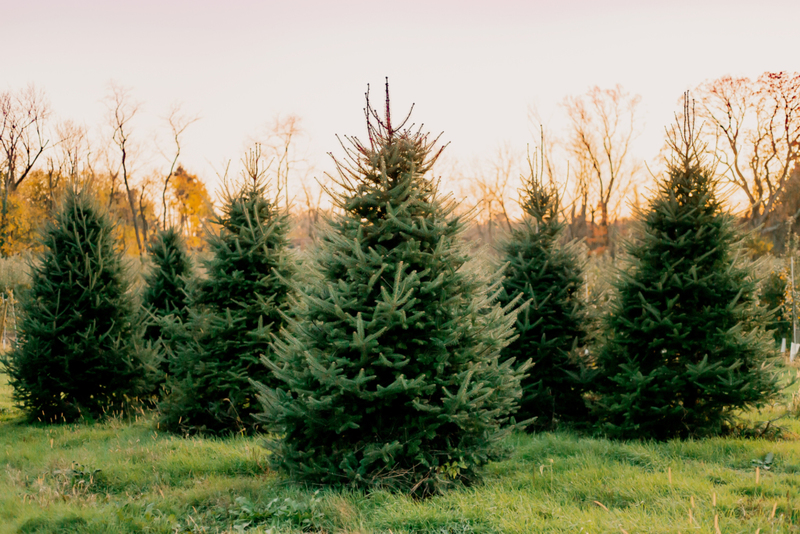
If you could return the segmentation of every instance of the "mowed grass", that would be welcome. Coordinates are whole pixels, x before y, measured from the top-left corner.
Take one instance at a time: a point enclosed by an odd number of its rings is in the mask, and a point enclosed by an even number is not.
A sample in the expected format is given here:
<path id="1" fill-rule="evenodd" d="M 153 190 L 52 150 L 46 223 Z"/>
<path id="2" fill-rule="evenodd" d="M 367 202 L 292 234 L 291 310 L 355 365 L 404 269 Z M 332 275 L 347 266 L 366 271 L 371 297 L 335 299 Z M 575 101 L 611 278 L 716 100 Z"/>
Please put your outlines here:
<path id="1" fill-rule="evenodd" d="M 371 493 L 298 487 L 287 482 L 279 473 L 269 472 L 261 438 L 187 439 L 159 432 L 150 414 L 127 420 L 114 419 L 98 425 L 27 426 L 10 403 L 11 390 L 0 376 L 0 533 L 346 532 L 351 533 L 585 533 L 626 532 L 779 533 L 800 532 L 800 422 L 792 415 L 771 423 L 783 428 L 781 440 L 718 438 L 699 441 L 659 443 L 620 443 L 563 433 L 513 436 L 507 440 L 508 460 L 488 465 L 483 485 L 456 489 L 422 502 L 384 492 Z M 780 417 L 789 405 L 796 386 L 787 392 L 786 402 L 746 417 L 754 424 Z"/>

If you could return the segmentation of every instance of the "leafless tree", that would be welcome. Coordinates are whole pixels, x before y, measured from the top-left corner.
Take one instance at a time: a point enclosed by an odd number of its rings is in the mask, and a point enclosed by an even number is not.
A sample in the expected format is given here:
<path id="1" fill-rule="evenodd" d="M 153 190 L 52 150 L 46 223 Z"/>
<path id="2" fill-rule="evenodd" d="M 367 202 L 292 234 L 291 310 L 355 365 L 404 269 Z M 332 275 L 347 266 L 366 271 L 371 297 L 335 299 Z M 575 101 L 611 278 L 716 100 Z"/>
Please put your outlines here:
<path id="1" fill-rule="evenodd" d="M 301 216 L 301 220 L 305 223 L 306 228 L 304 232 L 312 242 L 316 240 L 317 234 L 317 229 L 322 215 L 324 211 L 322 207 L 322 201 L 325 189 L 331 185 L 327 182 L 320 182 L 325 179 L 315 178 L 315 184 L 309 183 L 309 179 L 301 179 L 301 185 L 304 202 L 304 212 Z"/>
<path id="2" fill-rule="evenodd" d="M 640 133 L 637 114 L 637 109 L 641 99 L 638 95 L 631 95 L 618 85 L 610 89 L 592 88 L 584 95 L 566 98 L 563 104 L 570 121 L 570 132 L 568 145 L 581 199 L 581 211 L 585 218 L 587 208 L 593 212 L 592 206 L 596 205 L 599 216 L 595 247 L 603 249 L 609 245 L 608 230 L 614 203 L 639 169 L 630 156 L 631 143 Z"/>
<path id="3" fill-rule="evenodd" d="M 511 226 L 511 216 L 509 209 L 512 194 L 520 174 L 520 154 L 513 150 L 510 146 L 506 145 L 498 149 L 493 157 L 484 164 L 472 181 L 474 190 L 478 203 L 478 209 L 486 226 L 488 242 L 493 242 L 495 237 L 494 226 L 505 226 L 510 232 Z"/>
<path id="4" fill-rule="evenodd" d="M 0 211 L 0 246 L 5 242 L 6 234 L 9 196 L 29 175 L 48 144 L 44 131 L 45 122 L 49 115 L 49 108 L 42 92 L 31 85 L 18 92 L 0 92 L 0 171 L 2 179 L 2 205 Z"/>
<path id="5" fill-rule="evenodd" d="M 171 135 L 171 139 L 174 145 L 174 152 L 171 152 L 169 156 L 164 155 L 170 163 L 170 167 L 164 178 L 162 194 L 162 228 L 166 230 L 168 213 L 167 200 L 167 193 L 170 180 L 174 172 L 180 156 L 182 148 L 181 142 L 183 134 L 189 126 L 199 120 L 198 116 L 187 115 L 183 113 L 181 104 L 175 102 L 172 106 L 166 120 L 170 128 Z"/>
<path id="6" fill-rule="evenodd" d="M 109 91 L 106 101 L 108 109 L 108 119 L 111 129 L 111 141 L 119 152 L 119 164 L 131 214 L 139 255 L 143 256 L 143 249 L 134 195 L 131 185 L 131 159 L 133 148 L 131 139 L 132 127 L 131 121 L 139 110 L 140 104 L 132 101 L 129 90 L 111 82 L 109 86 Z"/>
<path id="7" fill-rule="evenodd" d="M 727 76 L 703 83 L 694 93 L 699 104 L 697 113 L 711 128 L 705 128 L 706 135 L 710 136 L 708 146 L 712 148 L 711 153 L 729 181 L 745 194 L 749 204 L 747 217 L 755 227 L 765 223 L 776 207 L 790 174 L 800 158 L 800 74 L 785 72 L 766 72 L 753 82 L 748 78 Z"/>
<path id="8" fill-rule="evenodd" d="M 49 207 L 52 211 L 56 204 L 56 192 L 64 179 L 72 181 L 77 180 L 81 172 L 81 165 L 89 158 L 90 152 L 88 137 L 84 127 L 68 120 L 58 123 L 55 127 L 56 141 L 46 159 L 46 171 Z"/>
<path id="9" fill-rule="evenodd" d="M 150 224 L 148 220 L 148 207 L 151 207 L 150 195 L 150 191 L 156 187 L 159 180 L 156 174 L 151 174 L 139 181 L 135 190 L 138 197 L 137 201 L 139 214 L 142 224 L 141 229 L 143 242 L 148 243 L 148 233 L 150 228 Z M 157 216 L 154 222 L 157 230 L 158 222 Z M 150 213 L 154 212 L 151 208 Z"/>
<path id="10" fill-rule="evenodd" d="M 312 188 L 308 179 L 313 171 L 309 163 L 309 159 L 304 155 L 300 143 L 305 134 L 300 116 L 295 115 L 277 116 L 266 124 L 263 133 L 250 141 L 260 144 L 263 148 L 263 156 L 271 161 L 272 173 L 275 179 L 275 186 L 281 190 L 286 210 L 289 211 L 292 201 L 292 189 L 297 193 L 297 188 L 290 187 L 290 178 L 299 184 L 300 190 Z"/>

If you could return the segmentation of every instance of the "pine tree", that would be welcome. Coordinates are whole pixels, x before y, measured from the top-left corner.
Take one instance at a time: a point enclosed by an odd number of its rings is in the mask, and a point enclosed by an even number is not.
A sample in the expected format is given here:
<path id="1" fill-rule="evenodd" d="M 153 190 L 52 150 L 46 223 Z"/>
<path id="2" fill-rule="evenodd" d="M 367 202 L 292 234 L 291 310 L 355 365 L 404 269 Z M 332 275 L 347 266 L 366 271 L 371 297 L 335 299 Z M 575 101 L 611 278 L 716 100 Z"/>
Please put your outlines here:
<path id="1" fill-rule="evenodd" d="M 148 254 L 153 264 L 151 269 L 145 276 L 145 289 L 142 299 L 142 306 L 147 315 L 145 316 L 146 328 L 143 338 L 155 343 L 162 335 L 162 325 L 160 320 L 172 314 L 184 322 L 188 317 L 188 283 L 193 273 L 192 262 L 187 252 L 183 238 L 176 228 L 172 227 L 165 230 L 157 232 L 148 246 Z"/>
<path id="2" fill-rule="evenodd" d="M 163 426 L 174 431 L 219 434 L 238 432 L 253 433 L 259 427 L 252 415 L 260 410 L 255 389 L 247 379 L 252 378 L 268 384 L 274 384 L 269 372 L 260 362 L 261 355 L 271 357 L 270 334 L 279 330 L 283 322 L 282 314 L 288 312 L 288 281 L 295 269 L 288 255 L 288 215 L 266 196 L 267 184 L 257 167 L 258 157 L 253 155 L 250 176 L 239 187 L 225 193 L 223 213 L 212 221 L 219 231 L 208 234 L 208 244 L 213 256 L 204 264 L 207 276 L 192 295 L 189 317 L 184 323 L 176 319 L 167 329 L 175 348 L 168 357 L 170 361 L 166 397 L 160 406 Z"/>
<path id="3" fill-rule="evenodd" d="M 585 329 L 587 318 L 579 293 L 583 283 L 582 274 L 584 263 L 576 243 L 559 244 L 564 225 L 558 218 L 559 200 L 556 187 L 543 183 L 536 160 L 530 162 L 530 176 L 523 178 L 521 200 L 524 216 L 521 222 L 501 244 L 501 259 L 507 265 L 500 302 L 505 304 L 522 294 L 522 301 L 529 301 L 529 306 L 519 313 L 516 322 L 517 339 L 504 349 L 503 356 L 521 363 L 530 359 L 533 363 L 522 383 L 523 392 L 517 419 L 537 418 L 529 429 L 552 428 L 557 421 L 585 421 L 588 414 L 583 396 L 587 374 L 577 350 L 585 344 L 587 335 Z"/>
<path id="4" fill-rule="evenodd" d="M 69 190 L 54 220 L 47 225 L 42 236 L 43 253 L 39 261 L 32 265 L 31 289 L 23 303 L 19 334 L 21 343 L 4 358 L 3 362 L 14 390 L 14 399 L 32 419 L 47 422 L 71 421 L 83 417 L 96 417 L 127 406 L 131 397 L 147 391 L 147 353 L 136 350 L 132 333 L 133 305 L 120 251 L 115 242 L 115 227 L 108 215 L 87 191 L 77 192 Z"/>
<path id="5" fill-rule="evenodd" d="M 516 371 L 511 360 L 501 361 L 499 354 L 513 334 L 514 313 L 493 304 L 498 286 L 468 263 L 468 252 L 460 236 L 466 222 L 454 213 L 456 202 L 437 194 L 437 181 L 427 175 L 441 151 L 422 133 L 391 124 L 387 86 L 386 113 L 383 121 L 367 102 L 368 145 L 350 137 L 346 162 L 337 161 L 341 191 L 333 198 L 341 210 L 321 237 L 313 261 L 322 278 L 299 293 L 296 315 L 275 345 L 275 361 L 264 360 L 282 382 L 280 389 L 259 386 L 265 411 L 262 418 L 278 439 L 269 443 L 275 467 L 284 468 L 294 479 L 314 483 L 397 488 L 424 495 L 438 490 L 449 479 L 474 480 L 477 469 L 498 454 L 498 441 L 509 429 L 501 429 L 517 406 L 524 367 Z"/>
<path id="6" fill-rule="evenodd" d="M 640 237 L 628 245 L 630 268 L 619 272 L 618 293 L 607 321 L 608 339 L 597 357 L 602 374 L 598 381 L 596 409 L 602 431 L 611 437 L 668 439 L 720 434 L 731 421 L 735 410 L 757 406 L 775 397 L 779 391 L 776 375 L 768 359 L 770 343 L 764 331 L 764 315 L 758 307 L 754 272 L 741 262 L 736 250 L 740 245 L 731 216 L 724 212 L 716 193 L 717 182 L 712 169 L 704 165 L 696 141 L 693 118 L 687 99 L 682 127 L 674 128 L 670 140 L 673 156 L 646 213 Z"/>

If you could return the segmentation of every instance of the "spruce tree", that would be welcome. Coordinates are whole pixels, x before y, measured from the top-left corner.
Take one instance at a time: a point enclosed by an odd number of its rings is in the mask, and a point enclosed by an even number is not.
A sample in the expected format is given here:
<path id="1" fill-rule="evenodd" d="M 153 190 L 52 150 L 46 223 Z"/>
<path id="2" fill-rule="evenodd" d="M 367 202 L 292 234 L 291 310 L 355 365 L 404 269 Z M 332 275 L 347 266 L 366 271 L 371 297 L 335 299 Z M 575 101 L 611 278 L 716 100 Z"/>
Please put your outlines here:
<path id="1" fill-rule="evenodd" d="M 134 309 L 120 249 L 115 240 L 115 227 L 107 213 L 86 190 L 79 192 L 71 190 L 66 193 L 55 219 L 43 231 L 41 243 L 44 250 L 39 260 L 32 264 L 31 288 L 23 302 L 19 331 L 20 344 L 4 358 L 3 362 L 14 390 L 14 399 L 31 419 L 46 422 L 72 421 L 82 417 L 94 418 L 127 406 L 131 398 L 147 391 L 147 353 L 136 349 L 132 333 Z"/>
<path id="2" fill-rule="evenodd" d="M 669 439 L 713 435 L 723 432 L 734 416 L 735 410 L 758 406 L 774 398 L 779 392 L 776 374 L 769 359 L 770 343 L 763 329 L 765 316 L 758 306 L 754 275 L 737 254 L 740 244 L 732 216 L 724 211 L 716 193 L 717 181 L 713 170 L 702 162 L 687 97 L 683 122 L 673 129 L 670 141 L 673 155 L 646 212 L 641 215 L 643 225 L 638 239 L 628 244 L 629 266 L 618 273 L 617 296 L 607 320 L 608 338 L 597 358 L 602 373 L 597 383 L 596 409 L 601 430 L 611 437 Z"/>
<path id="3" fill-rule="evenodd" d="M 423 495 L 438 491 L 447 480 L 474 480 L 478 468 L 499 454 L 498 442 L 509 428 L 502 429 L 516 409 L 525 367 L 516 369 L 513 361 L 500 359 L 500 352 L 513 335 L 514 313 L 494 303 L 500 281 L 489 279 L 468 262 L 469 253 L 461 237 L 465 219 L 454 214 L 457 204 L 449 197 L 440 196 L 429 172 L 440 153 L 424 133 L 391 123 L 387 85 L 385 120 L 366 103 L 369 144 L 350 137 L 346 161 L 337 161 L 340 192 L 333 197 L 341 212 L 329 221 L 312 259 L 321 278 L 299 291 L 295 315 L 275 345 L 275 360 L 264 360 L 282 383 L 278 389 L 259 384 L 264 411 L 262 417 L 275 437 L 269 444 L 275 466 L 285 469 L 293 479 L 312 483 L 397 488 Z"/>
<path id="4" fill-rule="evenodd" d="M 187 252 L 184 240 L 178 229 L 171 227 L 165 230 L 158 231 L 148 245 L 148 255 L 152 262 L 152 267 L 145 277 L 145 288 L 142 299 L 142 306 L 145 313 L 146 329 L 144 335 L 145 340 L 155 342 L 162 336 L 162 319 L 172 314 L 184 322 L 188 316 L 188 285 L 193 273 L 192 262 Z"/>
<path id="5" fill-rule="evenodd" d="M 782 339 L 791 339 L 791 311 L 789 306 L 786 301 L 786 297 L 788 290 L 787 273 L 785 268 L 778 271 L 771 271 L 762 281 L 760 289 L 760 301 L 763 307 L 772 312 L 767 328 L 771 331 L 776 342 L 780 343 Z"/>
<path id="6" fill-rule="evenodd" d="M 221 215 L 212 220 L 217 230 L 208 234 L 208 246 L 213 256 L 204 264 L 207 276 L 192 294 L 189 316 L 185 322 L 175 317 L 167 329 L 173 345 L 169 360 L 169 372 L 166 397 L 160 406 L 163 425 L 170 430 L 188 433 L 224 434 L 238 432 L 251 433 L 259 429 L 253 414 L 260 411 L 255 389 L 247 379 L 251 378 L 274 385 L 269 372 L 260 362 L 261 355 L 271 357 L 270 334 L 279 330 L 283 322 L 282 314 L 288 312 L 288 281 L 295 271 L 288 253 L 288 215 L 267 197 L 267 183 L 257 167 L 258 157 L 251 159 L 250 175 L 237 187 L 226 189 Z"/>
<path id="7" fill-rule="evenodd" d="M 506 304 L 521 295 L 529 304 L 516 318 L 517 337 L 503 352 L 503 357 L 512 358 L 519 364 L 530 359 L 532 364 L 522 383 L 523 393 L 517 417 L 521 419 L 537 418 L 529 429 L 551 429 L 557 421 L 573 422 L 586 421 L 587 411 L 583 396 L 587 374 L 579 353 L 586 341 L 585 327 L 587 318 L 580 295 L 584 262 L 576 242 L 559 243 L 565 225 L 558 219 L 559 209 L 558 192 L 554 186 L 543 183 L 537 161 L 530 161 L 530 175 L 523 178 L 520 203 L 524 213 L 523 219 L 501 243 L 501 260 L 507 265 L 500 302 Z"/>

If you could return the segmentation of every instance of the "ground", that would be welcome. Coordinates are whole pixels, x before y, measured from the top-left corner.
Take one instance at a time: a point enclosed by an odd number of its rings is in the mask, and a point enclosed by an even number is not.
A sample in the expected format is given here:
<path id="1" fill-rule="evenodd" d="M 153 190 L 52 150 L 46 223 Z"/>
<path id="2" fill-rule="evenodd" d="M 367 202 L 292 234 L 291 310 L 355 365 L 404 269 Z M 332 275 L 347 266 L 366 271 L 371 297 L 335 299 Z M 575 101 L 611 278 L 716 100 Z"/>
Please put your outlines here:
<path id="1" fill-rule="evenodd" d="M 487 466 L 484 484 L 469 488 L 456 488 L 443 495 L 420 501 L 379 491 L 369 495 L 348 491 L 296 487 L 266 467 L 266 452 L 260 444 L 265 438 L 187 439 L 160 432 L 150 414 L 96 424 L 49 426 L 25 424 L 11 402 L 11 390 L 0 376 L 0 534 L 19 533 L 345 532 L 350 533 L 576 533 L 633 532 L 774 533 L 800 532 L 800 424 L 795 413 L 771 424 L 764 438 L 740 437 L 669 443 L 613 442 L 563 432 L 513 436 L 507 440 L 508 459 Z M 798 385 L 787 390 L 785 402 L 745 416 L 757 435 L 764 422 L 786 413 Z"/>

